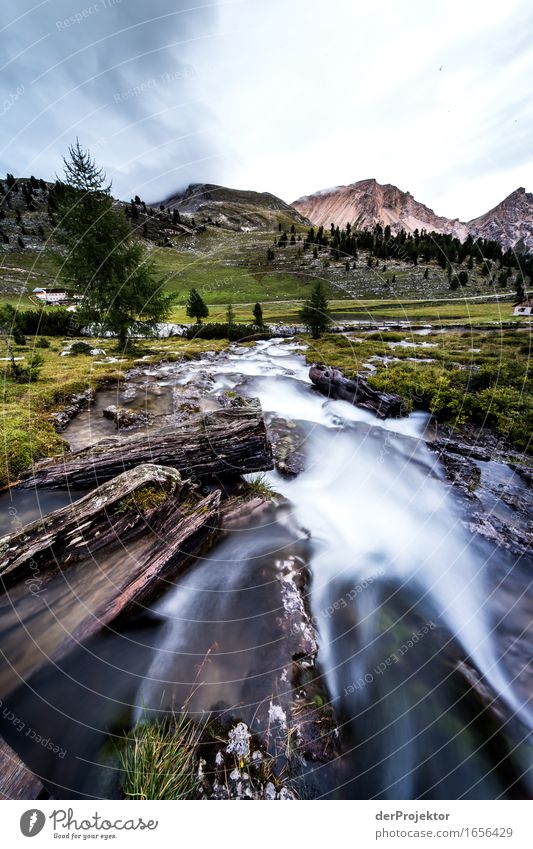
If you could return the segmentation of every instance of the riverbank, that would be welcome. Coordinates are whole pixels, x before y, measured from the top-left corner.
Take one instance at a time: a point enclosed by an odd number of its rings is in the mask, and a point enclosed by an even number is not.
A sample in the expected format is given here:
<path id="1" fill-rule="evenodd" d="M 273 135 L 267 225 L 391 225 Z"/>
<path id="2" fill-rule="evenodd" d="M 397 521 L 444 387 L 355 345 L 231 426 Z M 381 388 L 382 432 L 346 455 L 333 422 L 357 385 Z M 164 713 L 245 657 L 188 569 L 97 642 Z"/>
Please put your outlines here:
<path id="1" fill-rule="evenodd" d="M 463 426 L 472 425 L 494 431 L 501 441 L 501 450 L 512 449 L 530 454 L 533 428 L 533 388 L 530 375 L 531 329 L 449 330 L 428 328 L 421 330 L 354 332 L 341 334 L 328 334 L 317 340 L 304 339 L 308 344 L 306 358 L 309 363 L 320 362 L 339 368 L 349 379 L 359 374 L 368 378 L 374 389 L 397 394 L 404 398 L 408 410 L 421 409 L 432 413 L 438 421 L 460 431 Z"/>
<path id="2" fill-rule="evenodd" d="M 0 422 L 0 442 L 2 446 L 0 461 L 0 488 L 16 482 L 21 472 L 39 459 L 60 453 L 65 446 L 55 415 L 71 405 L 73 397 L 91 391 L 95 392 L 119 383 L 130 368 L 140 363 L 145 364 L 160 362 L 166 358 L 187 360 L 208 351 L 221 351 L 229 345 L 228 340 L 187 340 L 180 337 L 152 340 L 137 340 L 127 352 L 118 352 L 113 340 L 82 337 L 63 340 L 53 337 L 28 337 L 27 344 L 12 346 L 14 355 L 23 362 L 30 360 L 35 352 L 43 356 L 43 366 L 39 379 L 29 384 L 21 384 L 14 381 L 9 374 L 9 362 L 5 360 L 2 378 L 2 416 Z M 91 357 L 89 353 L 61 355 L 63 351 L 68 351 L 74 342 L 81 342 L 97 353 Z"/>

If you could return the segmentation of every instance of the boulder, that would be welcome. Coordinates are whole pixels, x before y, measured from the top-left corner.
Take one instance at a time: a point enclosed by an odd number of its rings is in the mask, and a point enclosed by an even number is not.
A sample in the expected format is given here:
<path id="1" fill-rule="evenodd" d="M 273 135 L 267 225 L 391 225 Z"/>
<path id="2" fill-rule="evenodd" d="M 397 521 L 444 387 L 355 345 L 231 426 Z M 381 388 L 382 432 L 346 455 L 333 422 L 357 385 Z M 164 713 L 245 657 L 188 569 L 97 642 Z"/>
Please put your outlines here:
<path id="1" fill-rule="evenodd" d="M 150 416 L 146 412 L 133 410 L 125 407 L 114 405 L 110 405 L 103 410 L 103 416 L 108 419 L 114 422 L 117 430 L 123 430 L 144 425 L 150 423 Z"/>

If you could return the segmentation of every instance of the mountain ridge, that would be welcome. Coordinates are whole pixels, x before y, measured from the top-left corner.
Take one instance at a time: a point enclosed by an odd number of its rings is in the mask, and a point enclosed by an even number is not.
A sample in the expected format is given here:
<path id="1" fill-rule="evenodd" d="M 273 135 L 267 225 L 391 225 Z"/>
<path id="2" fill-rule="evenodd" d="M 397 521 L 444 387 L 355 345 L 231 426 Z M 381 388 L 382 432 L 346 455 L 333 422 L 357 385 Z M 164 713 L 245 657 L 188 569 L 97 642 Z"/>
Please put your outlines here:
<path id="1" fill-rule="evenodd" d="M 488 212 L 467 222 L 438 215 L 431 208 L 416 200 L 409 191 L 403 191 L 391 183 L 380 184 L 373 177 L 358 182 L 323 190 L 299 198 L 291 203 L 298 212 L 311 220 L 314 225 L 329 227 L 331 223 L 344 228 L 348 222 L 360 227 L 372 228 L 377 224 L 390 227 L 393 234 L 403 230 L 412 233 L 416 229 L 450 234 L 464 241 L 468 235 L 496 240 L 506 248 L 533 250 L 533 194 L 528 193 L 521 187 L 514 191 Z"/>
<path id="2" fill-rule="evenodd" d="M 295 208 L 272 193 L 249 190 L 233 189 L 212 183 L 191 183 L 184 189 L 169 196 L 163 203 L 165 207 L 176 210 L 181 214 L 195 215 L 227 228 L 237 230 L 254 230 L 264 226 L 271 227 L 279 223 L 283 225 L 291 224 L 310 225 L 309 220 L 298 212 Z"/>

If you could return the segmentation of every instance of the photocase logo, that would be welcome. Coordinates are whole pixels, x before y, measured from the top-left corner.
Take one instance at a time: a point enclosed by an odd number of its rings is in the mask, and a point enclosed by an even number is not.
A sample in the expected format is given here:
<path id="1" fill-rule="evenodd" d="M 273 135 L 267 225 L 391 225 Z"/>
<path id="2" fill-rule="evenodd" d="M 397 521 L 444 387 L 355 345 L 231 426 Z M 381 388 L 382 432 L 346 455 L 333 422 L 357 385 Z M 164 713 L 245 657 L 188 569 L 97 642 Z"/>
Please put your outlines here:
<path id="1" fill-rule="evenodd" d="M 46 821 L 45 815 L 42 811 L 35 809 L 31 809 L 22 814 L 20 821 L 20 828 L 23 835 L 27 837 L 33 837 L 40 833 L 44 826 Z"/>

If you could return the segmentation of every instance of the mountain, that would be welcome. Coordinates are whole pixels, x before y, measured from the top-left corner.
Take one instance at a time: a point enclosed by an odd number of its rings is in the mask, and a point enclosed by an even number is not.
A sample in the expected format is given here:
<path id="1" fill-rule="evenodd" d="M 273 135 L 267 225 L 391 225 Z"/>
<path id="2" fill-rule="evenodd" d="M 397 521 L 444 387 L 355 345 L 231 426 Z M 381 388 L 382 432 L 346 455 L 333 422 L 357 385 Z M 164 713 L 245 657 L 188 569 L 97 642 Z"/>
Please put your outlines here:
<path id="1" fill-rule="evenodd" d="M 352 184 L 323 191 L 298 199 L 292 204 L 299 213 L 307 217 L 316 225 L 327 227 L 332 223 L 343 228 L 349 222 L 363 228 L 372 228 L 378 223 L 384 226 L 389 225 L 394 234 L 402 230 L 409 232 L 420 229 L 453 234 L 462 240 L 469 234 L 466 225 L 457 219 L 451 220 L 435 214 L 433 210 L 415 200 L 409 192 L 404 192 L 392 184 L 381 185 L 374 179 L 367 179 Z"/>
<path id="2" fill-rule="evenodd" d="M 178 210 L 180 214 L 191 215 L 206 222 L 214 223 L 228 229 L 245 231 L 250 230 L 272 229 L 280 223 L 285 227 L 292 224 L 309 225 L 309 221 L 289 204 L 272 194 L 266 192 L 262 193 L 251 191 L 238 190 L 212 184 L 190 184 L 184 191 L 173 195 L 163 202 L 164 207 Z"/>
<path id="3" fill-rule="evenodd" d="M 485 214 L 468 222 L 467 226 L 471 235 L 499 241 L 504 247 L 533 252 L 533 193 L 527 193 L 524 187 L 517 189 L 491 210 Z"/>
<path id="4" fill-rule="evenodd" d="M 520 188 L 487 213 L 466 223 L 440 216 L 423 204 L 415 200 L 409 192 L 405 192 L 390 184 L 381 185 L 374 179 L 368 179 L 346 186 L 341 186 L 300 198 L 292 204 L 297 211 L 311 220 L 314 225 L 329 227 L 332 222 L 342 228 L 349 222 L 365 228 L 372 228 L 378 223 L 384 226 L 389 225 L 394 234 L 403 229 L 410 233 L 416 229 L 453 234 L 462 241 L 469 235 L 491 239 L 499 242 L 506 248 L 533 250 L 533 195 Z"/>

